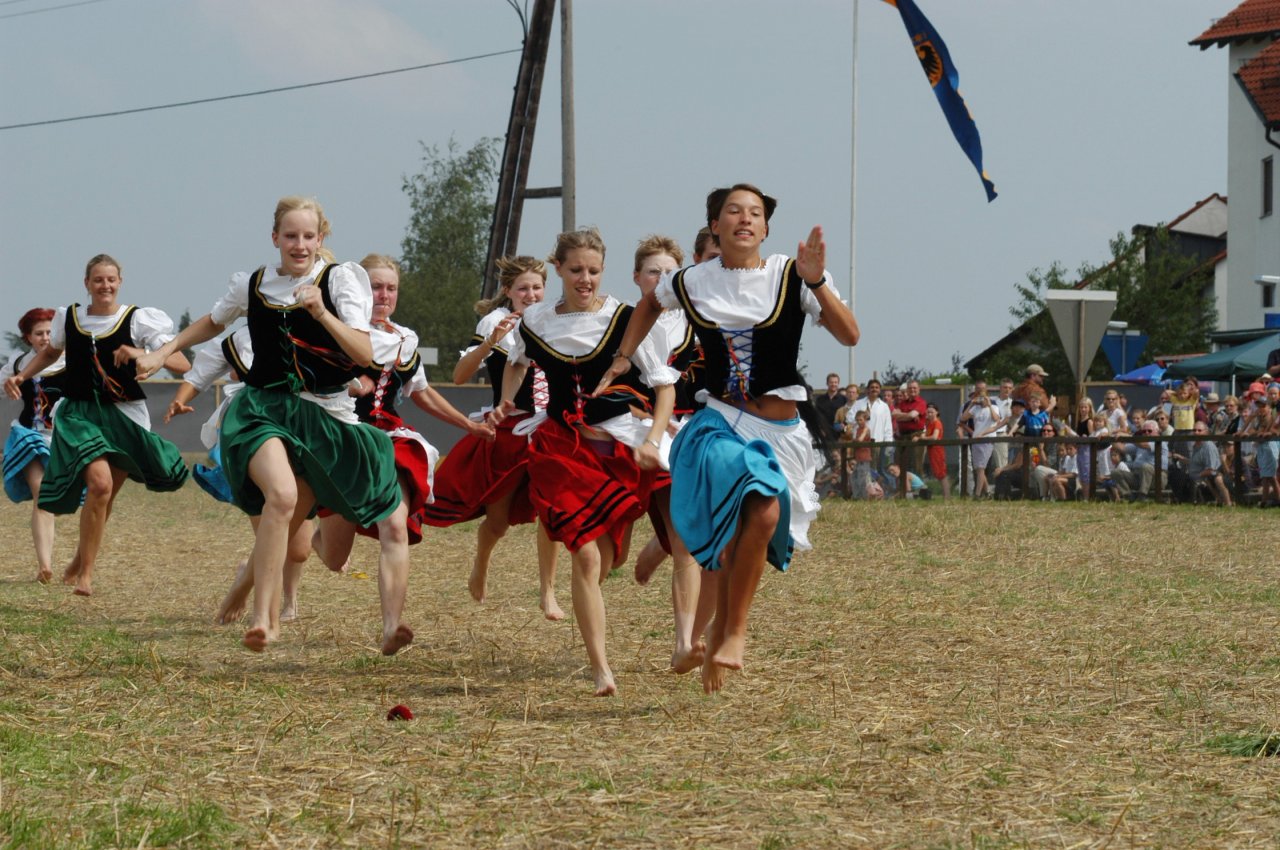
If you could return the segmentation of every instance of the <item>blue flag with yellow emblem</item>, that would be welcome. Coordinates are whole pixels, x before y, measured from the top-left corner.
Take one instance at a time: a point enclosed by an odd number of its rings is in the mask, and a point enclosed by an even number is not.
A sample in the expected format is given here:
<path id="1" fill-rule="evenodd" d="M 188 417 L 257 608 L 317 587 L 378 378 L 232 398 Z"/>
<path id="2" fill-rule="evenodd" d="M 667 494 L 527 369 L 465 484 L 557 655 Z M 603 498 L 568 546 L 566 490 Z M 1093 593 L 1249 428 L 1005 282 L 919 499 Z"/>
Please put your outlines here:
<path id="1" fill-rule="evenodd" d="M 924 71 L 957 141 L 980 175 L 989 202 L 997 196 L 994 185 L 983 168 L 981 140 L 975 123 L 958 89 L 959 75 L 951 60 L 946 45 L 932 25 L 912 0 L 883 0 L 898 9 Z"/>

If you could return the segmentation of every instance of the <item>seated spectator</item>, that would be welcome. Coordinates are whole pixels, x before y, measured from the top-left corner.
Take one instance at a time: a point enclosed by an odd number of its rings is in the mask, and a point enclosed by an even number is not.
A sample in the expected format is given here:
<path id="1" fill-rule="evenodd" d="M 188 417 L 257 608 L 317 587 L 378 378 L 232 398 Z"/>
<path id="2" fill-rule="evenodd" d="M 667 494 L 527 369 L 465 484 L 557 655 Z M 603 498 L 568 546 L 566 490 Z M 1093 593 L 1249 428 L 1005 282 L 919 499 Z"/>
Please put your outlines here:
<path id="1" fill-rule="evenodd" d="M 1053 499 L 1058 501 L 1075 500 L 1078 489 L 1077 445 L 1073 444 L 1063 444 L 1059 454 L 1059 461 L 1056 474 L 1050 479 L 1050 492 Z"/>
<path id="2" fill-rule="evenodd" d="M 1147 418 L 1152 419 L 1156 417 L 1159 412 L 1170 413 L 1171 407 L 1170 399 L 1171 395 L 1167 388 L 1161 391 L 1157 404 L 1151 407 L 1147 412 Z"/>
<path id="3" fill-rule="evenodd" d="M 1144 422 L 1138 436 L 1148 438 L 1139 440 L 1131 444 L 1133 451 L 1126 463 L 1126 468 L 1122 471 L 1113 470 L 1112 479 L 1116 484 L 1119 496 L 1130 501 L 1142 501 L 1149 498 L 1155 467 L 1155 445 L 1149 438 L 1157 433 L 1157 426 L 1155 422 Z M 1167 452 L 1162 452 L 1162 469 L 1167 466 Z"/>
<path id="4" fill-rule="evenodd" d="M 929 499 L 931 494 L 924 482 L 919 476 L 909 470 L 906 475 L 907 479 L 907 489 L 906 498 L 914 498 Z M 896 494 L 902 469 L 895 463 L 888 466 L 885 486 L 886 494 Z"/>
<path id="5" fill-rule="evenodd" d="M 1124 458 L 1124 453 L 1119 444 L 1113 444 L 1107 453 L 1109 461 L 1109 472 L 1105 477 L 1101 475 L 1095 492 L 1112 501 L 1119 501 L 1122 497 L 1121 486 L 1116 477 L 1118 472 L 1122 478 L 1129 474 L 1130 470 Z"/>
<path id="6" fill-rule="evenodd" d="M 1146 410 L 1139 408 L 1135 408 L 1129 412 L 1128 419 L 1128 433 L 1137 435 L 1142 432 L 1143 427 L 1147 420 L 1147 415 Z"/>
<path id="7" fill-rule="evenodd" d="M 1053 441 L 1057 434 L 1057 425 L 1051 421 L 1042 428 L 1041 436 L 1044 441 L 1039 446 L 1039 455 L 1032 470 L 1032 480 L 1037 496 L 1043 500 L 1049 500 L 1051 496 L 1051 479 L 1058 473 L 1059 460 L 1063 446 Z"/>
<path id="8" fill-rule="evenodd" d="M 817 471 L 814 481 L 814 486 L 820 500 L 841 493 L 841 453 L 837 450 L 832 450 L 827 453 L 827 463 Z"/>
<path id="9" fill-rule="evenodd" d="M 1231 497 L 1226 487 L 1220 469 L 1220 458 L 1215 443 L 1203 438 L 1208 437 L 1208 427 L 1206 423 L 1198 422 L 1193 425 L 1193 439 L 1189 456 L 1185 457 L 1189 478 L 1198 485 L 1204 484 L 1213 495 L 1217 504 L 1228 507 L 1232 505 Z M 1184 459 L 1175 453 L 1174 458 Z"/>

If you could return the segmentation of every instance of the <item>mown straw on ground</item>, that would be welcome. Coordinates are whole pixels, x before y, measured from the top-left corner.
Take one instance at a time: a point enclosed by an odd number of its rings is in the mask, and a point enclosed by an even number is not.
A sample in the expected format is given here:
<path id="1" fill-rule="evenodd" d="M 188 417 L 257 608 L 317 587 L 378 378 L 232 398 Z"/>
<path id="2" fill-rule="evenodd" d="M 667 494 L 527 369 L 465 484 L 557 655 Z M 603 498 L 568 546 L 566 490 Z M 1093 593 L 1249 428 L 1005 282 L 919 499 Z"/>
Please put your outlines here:
<path id="1" fill-rule="evenodd" d="M 747 670 L 715 697 L 703 696 L 695 678 L 670 675 L 669 569 L 641 589 L 622 571 L 606 583 L 610 652 L 621 692 L 613 699 L 594 699 L 573 622 L 547 623 L 538 612 L 531 530 L 517 528 L 498 550 L 488 603 L 476 606 L 465 594 L 474 528 L 433 531 L 415 551 L 408 619 L 418 633 L 413 648 L 390 660 L 379 656 L 375 547 L 360 540 L 355 564 L 368 578 L 331 575 L 313 559 L 302 584 L 302 617 L 261 657 L 239 647 L 240 628 L 213 628 L 210 617 L 250 539 L 244 518 L 190 488 L 162 497 L 129 485 L 118 502 L 92 600 L 34 584 L 25 505 L 0 508 L 6 551 L 0 566 L 0 847 L 935 847 L 1273 847 L 1280 828 L 1273 731 L 1280 730 L 1277 570 L 1268 511 L 1142 506 L 988 503 L 828 504 L 813 534 L 817 546 L 786 575 L 768 574 L 755 607 Z M 74 543 L 74 520 L 62 520 L 57 555 L 65 559 Z M 383 719 L 398 702 L 418 718 L 406 724 Z M 567 558 L 561 557 L 561 602 L 569 608 Z"/>

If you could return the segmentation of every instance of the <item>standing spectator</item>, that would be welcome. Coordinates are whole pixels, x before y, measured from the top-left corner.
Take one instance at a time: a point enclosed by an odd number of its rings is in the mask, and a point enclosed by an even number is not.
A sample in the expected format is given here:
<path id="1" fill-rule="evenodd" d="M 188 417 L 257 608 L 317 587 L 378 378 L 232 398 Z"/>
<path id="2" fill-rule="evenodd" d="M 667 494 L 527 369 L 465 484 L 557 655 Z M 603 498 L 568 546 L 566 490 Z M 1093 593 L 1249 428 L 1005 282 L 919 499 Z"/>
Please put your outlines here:
<path id="1" fill-rule="evenodd" d="M 898 401 L 894 414 L 894 419 L 897 424 L 899 439 L 915 443 L 922 438 L 925 425 L 925 413 L 928 405 L 919 394 L 921 388 L 917 380 L 913 379 L 907 382 L 905 391 Z M 907 471 L 918 473 L 921 469 L 921 447 L 917 445 L 906 445 L 903 450 L 902 456 L 897 459 Z"/>
<path id="2" fill-rule="evenodd" d="M 1133 408 L 1128 415 L 1128 423 L 1127 431 L 1131 434 L 1139 434 L 1142 430 L 1147 420 L 1147 414 L 1145 409 L 1139 408 Z"/>
<path id="3" fill-rule="evenodd" d="M 1229 395 L 1224 399 L 1222 407 L 1225 419 L 1225 423 L 1221 432 L 1224 435 L 1233 435 L 1241 429 L 1240 401 L 1235 395 Z M 1224 469 L 1233 471 L 1234 467 L 1237 444 L 1233 442 L 1223 443 L 1221 451 Z"/>
<path id="4" fill-rule="evenodd" d="M 998 409 L 998 416 L 1001 423 L 990 436 L 997 437 L 1004 437 L 1010 434 L 1012 430 L 1010 420 L 1013 414 L 1013 401 L 1012 394 L 1014 387 L 1013 381 L 1007 377 L 1001 379 L 997 397 L 993 400 Z M 994 463 L 997 468 L 1009 464 L 1009 443 L 1003 442 L 995 442 L 992 448 Z"/>
<path id="5" fill-rule="evenodd" d="M 1203 400 L 1209 428 L 1211 434 L 1218 435 L 1226 433 L 1229 417 L 1221 402 L 1219 395 L 1214 391 L 1205 396 Z"/>
<path id="6" fill-rule="evenodd" d="M 1040 396 L 1032 395 L 1028 400 L 1027 409 L 1023 411 L 1016 424 L 1016 430 L 1030 437 L 1039 437 L 1049 421 L 1049 415 L 1048 411 L 1040 409 Z"/>
<path id="7" fill-rule="evenodd" d="M 873 452 L 871 446 L 858 446 L 853 449 L 853 467 L 850 474 L 850 494 L 852 498 L 860 500 L 868 498 L 868 486 L 871 482 L 871 472 Z M 851 429 L 853 433 L 852 439 L 856 443 L 863 443 L 873 441 L 869 421 L 868 409 L 864 408 L 856 411 Z"/>
<path id="8" fill-rule="evenodd" d="M 1170 401 L 1171 395 L 1168 389 L 1161 390 L 1157 404 L 1151 407 L 1147 412 L 1148 419 L 1154 419 L 1158 412 L 1162 411 L 1167 414 L 1171 412 L 1171 405 Z"/>
<path id="9" fill-rule="evenodd" d="M 857 383 L 851 383 L 846 386 L 844 391 L 845 403 L 836 411 L 833 421 L 834 428 L 842 441 L 850 441 L 853 437 L 854 414 L 856 405 L 859 398 L 859 389 Z"/>
<path id="10" fill-rule="evenodd" d="M 845 396 L 841 389 L 841 379 L 837 373 L 831 373 L 826 376 L 826 386 L 825 393 L 814 395 L 814 404 L 823 423 L 823 433 L 817 436 L 825 446 L 836 438 L 836 430 L 833 425 L 837 411 L 845 402 Z"/>
<path id="11" fill-rule="evenodd" d="M 1260 410 L 1257 419 L 1257 430 L 1260 436 L 1271 437 L 1257 443 L 1255 455 L 1261 489 L 1258 506 L 1267 506 L 1269 499 L 1272 505 L 1280 501 L 1280 479 L 1277 479 L 1277 461 L 1280 456 L 1280 443 L 1275 438 L 1277 427 L 1280 423 L 1275 414 L 1275 410 L 1269 405 Z"/>
<path id="12" fill-rule="evenodd" d="M 949 479 L 947 473 L 946 447 L 935 443 L 944 438 L 944 430 L 937 406 L 931 403 L 927 405 L 923 439 L 933 442 L 927 449 L 929 469 L 933 477 L 940 482 L 943 498 L 947 499 L 950 495 Z"/>
<path id="13" fill-rule="evenodd" d="M 1043 385 L 1044 381 L 1049 375 L 1039 364 L 1031 364 L 1026 368 L 1024 381 L 1013 388 L 1010 395 L 1013 403 L 1025 406 L 1028 399 L 1033 395 L 1041 396 L 1041 409 L 1050 410 L 1055 406 L 1053 397 L 1048 394 Z"/>
<path id="14" fill-rule="evenodd" d="M 871 441 L 881 443 L 891 443 L 894 438 L 892 412 L 889 404 L 881 398 L 882 385 L 878 379 L 873 378 L 866 383 L 866 395 L 854 404 L 855 411 L 864 410 L 869 414 L 867 423 Z M 873 467 L 882 474 L 892 460 L 892 447 L 881 447 L 873 450 Z"/>
<path id="15" fill-rule="evenodd" d="M 981 439 L 994 435 L 1002 420 L 997 402 L 989 397 L 986 383 L 980 380 L 975 382 L 975 388 L 970 400 L 961 413 L 958 435 L 962 437 L 968 436 L 977 442 L 971 444 L 970 454 L 973 479 L 973 496 L 978 499 L 988 494 L 987 468 L 993 456 L 993 444 Z"/>
<path id="16" fill-rule="evenodd" d="M 1128 417 L 1120 403 L 1119 393 L 1114 390 L 1108 390 L 1104 393 L 1103 402 L 1103 411 L 1107 418 L 1107 427 L 1109 432 L 1113 434 L 1128 434 Z"/>

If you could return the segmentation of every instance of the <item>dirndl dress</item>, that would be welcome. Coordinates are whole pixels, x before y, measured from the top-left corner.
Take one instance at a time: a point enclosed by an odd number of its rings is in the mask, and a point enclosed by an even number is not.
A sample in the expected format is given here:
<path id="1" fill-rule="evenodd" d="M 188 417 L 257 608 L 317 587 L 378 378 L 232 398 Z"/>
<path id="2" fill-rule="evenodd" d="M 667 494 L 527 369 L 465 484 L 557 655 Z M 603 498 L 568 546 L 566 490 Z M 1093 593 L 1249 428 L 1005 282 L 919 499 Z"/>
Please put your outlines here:
<path id="1" fill-rule="evenodd" d="M 130 479 L 143 484 L 150 490 L 162 492 L 176 491 L 186 482 L 189 472 L 176 446 L 130 419 L 114 403 L 67 398 L 56 409 L 56 426 L 53 431 L 49 461 L 39 497 L 39 508 L 57 514 L 74 513 L 81 503 L 85 485 L 84 470 L 94 459 L 105 458 L 112 467 L 125 471 Z"/>
<path id="2" fill-rule="evenodd" d="M 31 500 L 33 495 L 25 475 L 26 468 L 33 461 L 38 461 L 43 465 L 47 466 L 50 450 L 51 437 L 49 432 L 27 428 L 15 420 L 12 424 L 4 446 L 3 477 L 5 491 L 11 501 L 17 503 Z"/>

